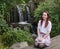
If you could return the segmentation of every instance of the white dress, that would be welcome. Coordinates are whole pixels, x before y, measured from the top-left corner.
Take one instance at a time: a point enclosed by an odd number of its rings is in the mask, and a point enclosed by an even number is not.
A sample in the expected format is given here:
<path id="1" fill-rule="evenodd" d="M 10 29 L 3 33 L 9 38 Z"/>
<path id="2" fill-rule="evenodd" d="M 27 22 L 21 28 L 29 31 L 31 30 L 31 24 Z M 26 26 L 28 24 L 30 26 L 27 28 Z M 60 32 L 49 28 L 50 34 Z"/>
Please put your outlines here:
<path id="1" fill-rule="evenodd" d="M 42 26 L 40 24 L 41 21 L 39 21 L 38 24 L 37 30 L 38 28 L 40 32 L 40 37 L 43 37 L 46 33 L 51 32 L 52 25 L 50 20 L 49 22 L 48 20 L 48 25 L 49 26 L 45 27 L 45 22 L 47 21 L 43 21 Z M 41 42 L 40 40 L 39 42 L 38 37 L 34 40 L 38 43 L 43 43 L 47 46 L 50 46 L 51 41 L 50 40 L 50 34 L 44 39 L 43 38 Z"/>

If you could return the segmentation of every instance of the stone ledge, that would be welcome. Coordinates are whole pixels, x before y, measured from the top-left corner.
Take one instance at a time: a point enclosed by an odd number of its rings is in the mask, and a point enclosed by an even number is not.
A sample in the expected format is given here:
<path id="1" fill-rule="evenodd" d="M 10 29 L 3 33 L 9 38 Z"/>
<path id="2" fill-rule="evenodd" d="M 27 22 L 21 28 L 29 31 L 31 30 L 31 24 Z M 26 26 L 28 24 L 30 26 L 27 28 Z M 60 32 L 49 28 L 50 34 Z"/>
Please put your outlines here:
<path id="1" fill-rule="evenodd" d="M 60 49 L 60 35 L 57 36 L 52 38 L 51 41 L 51 46 L 43 49 Z M 33 47 L 35 46 L 29 46 L 24 48 L 25 49 L 38 49 Z"/>
<path id="2" fill-rule="evenodd" d="M 22 49 L 23 48 L 28 47 L 28 43 L 26 42 L 22 42 L 20 43 L 16 43 L 11 46 L 10 49 Z"/>

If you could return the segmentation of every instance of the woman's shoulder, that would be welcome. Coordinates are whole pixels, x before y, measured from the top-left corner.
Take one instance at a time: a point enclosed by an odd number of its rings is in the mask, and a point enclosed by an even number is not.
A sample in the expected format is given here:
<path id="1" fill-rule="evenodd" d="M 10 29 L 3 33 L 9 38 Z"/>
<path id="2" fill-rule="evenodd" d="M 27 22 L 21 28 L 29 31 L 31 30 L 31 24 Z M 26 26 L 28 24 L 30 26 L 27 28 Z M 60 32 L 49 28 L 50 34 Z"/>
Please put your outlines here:
<path id="1" fill-rule="evenodd" d="M 48 24 L 48 28 L 51 29 L 52 28 L 52 24 L 51 21 L 47 21 L 50 22 Z"/>
<path id="2" fill-rule="evenodd" d="M 50 19 L 48 22 L 51 23 Z"/>
<path id="3" fill-rule="evenodd" d="M 39 20 L 39 24 L 41 21 L 42 20 Z"/>
<path id="4" fill-rule="evenodd" d="M 53 23 L 49 20 L 48 23 L 51 24 Z"/>

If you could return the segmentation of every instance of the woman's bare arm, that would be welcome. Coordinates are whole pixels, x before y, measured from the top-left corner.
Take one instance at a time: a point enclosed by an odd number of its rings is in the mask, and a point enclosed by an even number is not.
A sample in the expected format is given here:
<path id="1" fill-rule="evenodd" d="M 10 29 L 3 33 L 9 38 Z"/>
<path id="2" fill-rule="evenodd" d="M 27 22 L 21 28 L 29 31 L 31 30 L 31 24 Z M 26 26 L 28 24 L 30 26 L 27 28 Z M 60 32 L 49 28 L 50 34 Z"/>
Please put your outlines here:
<path id="1" fill-rule="evenodd" d="M 37 35 L 40 36 L 40 30 L 39 29 L 41 20 L 39 20 L 37 30 Z"/>
<path id="2" fill-rule="evenodd" d="M 45 39 L 50 33 L 51 32 L 49 32 L 45 34 L 43 38 Z"/>
<path id="3" fill-rule="evenodd" d="M 37 30 L 37 32 L 38 38 L 40 36 L 40 32 L 38 28 Z"/>

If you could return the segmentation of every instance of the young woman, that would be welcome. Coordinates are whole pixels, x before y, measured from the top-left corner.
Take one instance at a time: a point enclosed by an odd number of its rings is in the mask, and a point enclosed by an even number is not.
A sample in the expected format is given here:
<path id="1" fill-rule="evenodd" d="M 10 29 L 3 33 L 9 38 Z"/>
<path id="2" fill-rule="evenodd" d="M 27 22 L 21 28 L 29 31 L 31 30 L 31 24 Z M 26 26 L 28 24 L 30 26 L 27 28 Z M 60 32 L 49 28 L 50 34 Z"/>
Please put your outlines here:
<path id="1" fill-rule="evenodd" d="M 48 11 L 45 11 L 42 13 L 41 20 L 39 20 L 37 30 L 37 35 L 38 35 L 36 39 L 35 40 L 35 46 L 38 46 L 39 44 L 39 48 L 42 48 L 46 46 L 50 46 L 51 41 L 50 40 L 50 34 L 52 26 L 50 19 L 49 21 L 50 17 Z"/>

